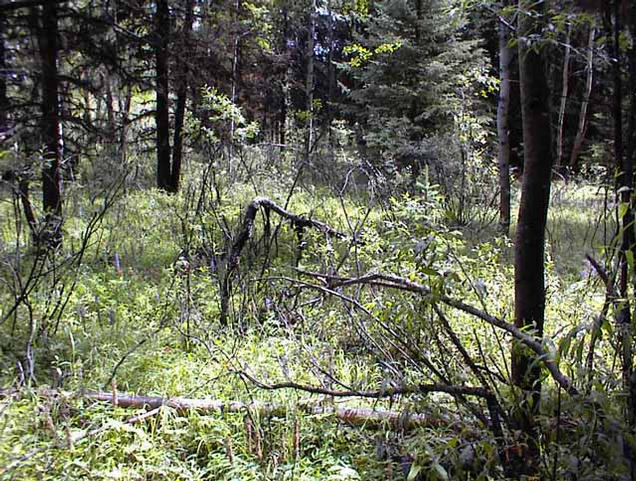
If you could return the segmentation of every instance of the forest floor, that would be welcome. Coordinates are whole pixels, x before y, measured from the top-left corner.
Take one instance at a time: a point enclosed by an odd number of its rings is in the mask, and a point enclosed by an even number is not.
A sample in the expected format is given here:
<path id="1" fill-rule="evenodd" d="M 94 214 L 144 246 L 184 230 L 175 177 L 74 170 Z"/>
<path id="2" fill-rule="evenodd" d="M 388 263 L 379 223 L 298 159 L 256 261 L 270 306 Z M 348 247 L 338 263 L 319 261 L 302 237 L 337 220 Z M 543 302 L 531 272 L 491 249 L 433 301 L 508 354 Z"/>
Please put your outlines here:
<path id="1" fill-rule="evenodd" d="M 422 374 L 408 365 L 395 380 L 395 364 L 370 354 L 366 343 L 383 335 L 356 313 L 341 299 L 327 299 L 321 291 L 305 292 L 302 284 L 316 281 L 298 274 L 303 271 L 327 271 L 344 265 L 349 274 L 382 271 L 443 284 L 445 288 L 508 319 L 512 311 L 512 243 L 496 235 L 497 225 L 448 227 L 438 204 L 403 198 L 368 211 L 364 201 L 297 195 L 288 209 L 361 237 L 365 243 L 354 248 L 312 232 L 304 234 L 305 250 L 299 252 L 297 233 L 286 223 L 281 224 L 276 241 L 268 245 L 262 217 L 258 217 L 256 231 L 242 257 L 235 277 L 228 326 L 219 325 L 219 252 L 224 234 L 235 229 L 250 198 L 246 188 L 213 210 L 196 217 L 190 214 L 195 199 L 186 195 L 171 197 L 155 192 L 129 192 L 109 209 L 88 242 L 82 264 L 61 265 L 58 280 L 43 279 L 32 292 L 29 308 L 22 307 L 2 324 L 0 426 L 0 479 L 108 479 L 347 480 L 415 479 L 420 470 L 434 469 L 440 479 L 448 479 L 451 467 L 473 463 L 474 480 L 494 470 L 491 439 L 480 443 L 472 423 L 454 415 L 452 398 L 396 395 L 385 400 L 366 400 L 353 396 L 340 398 L 293 389 L 266 390 L 251 381 L 268 384 L 290 382 L 336 390 L 350 385 L 360 389 L 384 389 L 396 382 L 420 382 Z M 605 192 L 588 184 L 557 184 L 553 189 L 547 237 L 548 328 L 555 339 L 568 336 L 597 313 L 603 301 L 603 288 L 584 260 L 587 253 L 602 259 L 614 233 L 611 221 L 604 218 Z M 217 412 L 161 408 L 142 418 L 147 409 L 131 409 L 80 397 L 78 393 L 101 390 L 106 392 L 263 403 L 280 408 L 274 413 L 259 412 L 257 408 Z M 401 327 L 422 337 L 418 342 L 433 342 L 424 331 L 432 321 L 418 300 L 404 293 L 376 291 L 358 295 L 361 306 L 378 322 L 399 322 Z M 369 425 L 351 426 L 329 414 L 307 413 L 303 406 L 362 408 L 425 414 L 433 421 L 414 428 Z M 77 252 L 99 202 L 79 197 L 66 221 L 65 250 Z M 507 351 L 500 336 L 483 334 L 483 344 L 470 349 L 483 350 L 505 378 Z M 467 342 L 487 328 L 458 315 L 450 320 Z M 29 381 L 24 348 L 37 330 L 44 333 L 33 348 L 34 376 Z M 5 222 L 3 245 L 8 267 L 16 232 Z M 430 347 L 433 365 L 456 363 L 435 358 L 438 347 Z M 45 387 L 67 393 L 51 397 L 41 390 Z M 369 328 L 368 337 L 361 339 L 361 328 Z M 63 302 L 63 311 L 53 308 Z"/>

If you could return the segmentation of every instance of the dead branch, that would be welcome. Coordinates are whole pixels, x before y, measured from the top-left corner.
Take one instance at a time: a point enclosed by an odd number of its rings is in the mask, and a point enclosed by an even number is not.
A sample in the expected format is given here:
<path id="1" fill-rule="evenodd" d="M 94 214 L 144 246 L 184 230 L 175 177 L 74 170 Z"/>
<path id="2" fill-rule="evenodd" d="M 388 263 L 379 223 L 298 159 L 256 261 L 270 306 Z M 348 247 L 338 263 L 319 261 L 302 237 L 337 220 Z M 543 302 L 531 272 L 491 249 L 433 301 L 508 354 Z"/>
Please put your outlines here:
<path id="1" fill-rule="evenodd" d="M 398 395 L 442 393 L 448 394 L 454 397 L 473 396 L 484 399 L 490 414 L 489 425 L 498 444 L 500 453 L 503 453 L 503 430 L 500 417 L 504 414 L 495 395 L 488 389 L 483 387 L 463 386 L 435 383 L 393 387 L 377 390 L 367 391 L 347 390 L 339 391 L 315 386 L 305 385 L 294 382 L 283 382 L 272 384 L 263 383 L 247 373 L 243 371 L 241 375 L 247 378 L 258 387 L 267 390 L 292 389 L 317 394 L 322 394 L 334 397 L 360 397 L 378 399 L 386 398 Z"/>
<path id="2" fill-rule="evenodd" d="M 263 208 L 268 213 L 272 211 L 291 222 L 293 226 L 299 229 L 312 228 L 329 235 L 339 238 L 346 238 L 345 234 L 319 221 L 289 212 L 268 198 L 262 197 L 256 197 L 247 207 L 242 227 L 235 239 L 228 257 L 228 261 L 229 266 L 234 266 L 247 242 L 251 238 L 253 231 L 255 218 L 259 208 Z"/>
<path id="3" fill-rule="evenodd" d="M 220 323 L 226 326 L 229 306 L 231 276 L 238 265 L 239 258 L 245 246 L 253 234 L 255 220 L 259 209 L 263 209 L 268 217 L 271 210 L 290 222 L 300 232 L 306 228 L 313 228 L 325 234 L 340 238 L 347 238 L 345 234 L 319 221 L 291 213 L 268 198 L 262 197 L 256 197 L 247 207 L 241 228 L 237 233 L 220 266 L 219 272 L 220 310 Z"/>
<path id="4" fill-rule="evenodd" d="M 460 386 L 436 383 L 410 386 L 390 387 L 378 390 L 335 390 L 314 386 L 301 384 L 294 382 L 282 382 L 273 384 L 269 384 L 259 381 L 249 374 L 243 371 L 239 373 L 247 378 L 258 387 L 266 390 L 293 389 L 316 394 L 322 394 L 335 397 L 357 397 L 379 399 L 400 395 L 407 395 L 419 393 L 424 394 L 439 392 L 454 395 L 466 395 L 480 397 L 485 399 L 494 395 L 487 389 L 482 387 L 464 386 Z"/>
<path id="5" fill-rule="evenodd" d="M 614 281 L 612 277 L 603 266 L 589 254 L 585 256 L 591 267 L 595 270 L 605 286 L 605 299 L 601 311 L 595 320 L 592 327 L 586 360 L 586 369 L 588 380 L 586 388 L 586 393 L 590 391 L 592 383 L 593 373 L 594 354 L 602 323 L 606 318 L 610 305 L 618 308 L 619 298 L 614 285 Z"/>
<path id="6" fill-rule="evenodd" d="M 561 372 L 558 366 L 554 355 L 544 348 L 541 342 L 504 320 L 491 315 L 469 304 L 442 294 L 433 294 L 429 287 L 423 285 L 405 278 L 389 274 L 371 273 L 355 278 L 348 278 L 301 270 L 297 270 L 302 274 L 321 279 L 328 284 L 331 288 L 362 284 L 370 285 L 408 291 L 425 296 L 433 296 L 437 300 L 449 306 L 474 316 L 509 333 L 515 338 L 527 346 L 537 354 L 552 377 L 562 388 L 572 396 L 577 396 L 579 392 L 568 377 Z"/>
<path id="7" fill-rule="evenodd" d="M 211 399 L 203 399 L 176 397 L 169 398 L 129 394 L 98 391 L 73 392 L 50 389 L 42 389 L 35 392 L 38 396 L 49 398 L 78 398 L 114 404 L 118 407 L 140 409 L 156 409 L 162 407 L 168 407 L 182 413 L 193 411 L 204 414 L 249 411 L 264 415 L 284 416 L 290 407 L 282 405 L 253 401 L 248 403 L 240 401 L 226 401 Z M 434 418 L 424 414 L 399 412 L 379 409 L 336 407 L 303 403 L 295 407 L 299 410 L 311 415 L 331 415 L 337 420 L 353 426 L 363 426 L 372 428 L 409 429 L 420 427 L 440 427 L 450 424 L 450 420 L 438 416 Z M 0 396 L 14 396 L 16 392 L 12 390 L 0 390 Z"/>

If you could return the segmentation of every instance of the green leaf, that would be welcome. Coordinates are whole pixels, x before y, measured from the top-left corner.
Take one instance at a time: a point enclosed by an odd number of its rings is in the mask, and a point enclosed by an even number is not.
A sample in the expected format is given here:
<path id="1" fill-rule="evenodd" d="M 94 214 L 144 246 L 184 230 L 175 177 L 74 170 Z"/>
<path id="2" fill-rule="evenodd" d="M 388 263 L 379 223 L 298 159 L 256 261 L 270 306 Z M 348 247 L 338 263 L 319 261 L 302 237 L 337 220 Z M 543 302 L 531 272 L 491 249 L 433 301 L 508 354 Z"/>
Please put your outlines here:
<path id="1" fill-rule="evenodd" d="M 444 467 L 438 463 L 434 463 L 433 468 L 438 478 L 444 480 L 448 480 L 449 478 L 448 474 Z"/>
<path id="2" fill-rule="evenodd" d="M 421 471 L 423 466 L 415 464 L 412 464 L 407 479 L 407 481 L 411 481 L 415 480 L 415 479 Z"/>

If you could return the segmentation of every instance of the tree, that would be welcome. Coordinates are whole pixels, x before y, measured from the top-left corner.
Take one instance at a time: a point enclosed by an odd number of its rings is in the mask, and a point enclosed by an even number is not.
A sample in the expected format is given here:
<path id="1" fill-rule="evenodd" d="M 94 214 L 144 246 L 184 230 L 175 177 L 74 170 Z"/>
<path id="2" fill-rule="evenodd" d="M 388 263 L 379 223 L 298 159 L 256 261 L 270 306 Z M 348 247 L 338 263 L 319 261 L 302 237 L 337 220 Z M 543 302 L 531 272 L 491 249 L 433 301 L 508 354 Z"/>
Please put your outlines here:
<path id="1" fill-rule="evenodd" d="M 586 59 L 586 79 L 585 88 L 579 114 L 577 130 L 569 161 L 569 166 L 572 171 L 576 173 L 579 169 L 579 156 L 585 139 L 585 135 L 587 128 L 587 112 L 591 94 L 594 74 L 594 66 L 593 62 L 594 54 L 594 45 L 596 30 L 595 26 L 591 25 L 589 29 L 587 50 Z"/>
<path id="2" fill-rule="evenodd" d="M 542 15 L 543 3 L 534 3 L 528 8 L 524 1 L 520 0 L 519 5 L 521 12 L 518 29 L 520 79 L 524 151 L 524 169 L 515 243 L 515 326 L 520 329 L 529 330 L 540 339 L 543 335 L 545 301 L 544 266 L 545 231 L 549 202 L 552 162 L 552 140 L 550 128 L 550 117 L 548 85 L 544 69 L 545 50 L 535 43 L 540 30 L 539 19 Z M 514 460 L 518 474 L 532 474 L 538 469 L 539 446 L 534 417 L 538 413 L 541 390 L 541 370 L 535 354 L 531 353 L 525 348 L 517 344 L 512 349 L 511 367 L 512 383 L 521 390 L 521 400 L 514 418 L 517 428 L 524 434 L 528 447 L 527 458 L 520 457 Z"/>
<path id="3" fill-rule="evenodd" d="M 170 14 L 167 0 L 158 0 L 156 6 L 154 39 L 155 61 L 155 81 L 156 103 L 155 112 L 156 134 L 157 169 L 157 185 L 160 189 L 168 190 L 171 182 L 171 161 L 170 140 L 169 101 L 168 40 L 170 36 Z"/>
<path id="4" fill-rule="evenodd" d="M 562 83 L 560 105 L 558 115 L 556 156 L 555 163 L 555 168 L 560 171 L 562 167 L 564 136 L 564 125 L 568 93 L 570 78 L 571 41 L 572 39 L 571 32 L 572 26 L 568 24 L 565 42 L 565 49 L 562 72 Z"/>
<path id="5" fill-rule="evenodd" d="M 499 222 L 501 231 L 507 236 L 510 229 L 510 129 L 509 121 L 510 99 L 511 85 L 510 87 L 511 65 L 514 54 L 513 49 L 510 45 L 509 25 L 503 17 L 498 23 L 499 59 L 500 88 L 499 92 L 497 114 L 499 184 L 500 195 L 499 208 Z M 505 1 L 503 7 L 507 6 Z"/>
<path id="6" fill-rule="evenodd" d="M 189 67 L 188 62 L 184 61 L 182 55 L 177 55 L 178 75 L 177 100 L 176 104 L 174 134 L 172 153 L 172 162 L 171 166 L 169 190 L 172 192 L 178 192 L 179 188 L 183 150 L 183 130 L 187 97 Z M 190 51 L 190 37 L 192 29 L 193 19 L 193 6 L 194 0 L 186 0 L 186 9 L 183 30 L 183 51 Z"/>
<path id="7" fill-rule="evenodd" d="M 45 2 L 41 9 L 41 23 L 37 32 L 42 74 L 42 111 L 41 126 L 44 148 L 44 166 L 42 170 L 42 200 L 46 224 L 44 233 L 48 244 L 53 247 L 59 246 L 61 242 L 62 208 L 62 179 L 61 170 L 62 158 L 59 102 L 58 93 L 59 89 L 58 70 L 58 12 L 55 2 Z"/>
<path id="8" fill-rule="evenodd" d="M 446 142 L 435 143 L 439 135 L 448 135 L 453 139 L 460 137 L 460 124 L 466 113 L 479 104 L 472 88 L 478 88 L 473 75 L 481 68 L 483 56 L 477 42 L 464 33 L 469 31 L 468 21 L 459 13 L 449 21 L 443 10 L 443 3 L 437 0 L 387 1 L 373 2 L 372 10 L 363 17 L 365 25 L 346 49 L 349 56 L 345 72 L 354 79 L 345 112 L 363 133 L 361 141 L 371 161 L 386 172 L 393 173 L 398 170 L 410 170 L 412 182 L 424 166 L 429 165 L 434 176 L 443 185 L 449 186 L 449 172 L 458 173 L 462 169 L 444 162 L 434 151 L 446 149 L 448 157 L 459 157 L 464 154 L 448 155 L 451 146 Z M 451 188 L 446 190 L 452 196 Z"/>

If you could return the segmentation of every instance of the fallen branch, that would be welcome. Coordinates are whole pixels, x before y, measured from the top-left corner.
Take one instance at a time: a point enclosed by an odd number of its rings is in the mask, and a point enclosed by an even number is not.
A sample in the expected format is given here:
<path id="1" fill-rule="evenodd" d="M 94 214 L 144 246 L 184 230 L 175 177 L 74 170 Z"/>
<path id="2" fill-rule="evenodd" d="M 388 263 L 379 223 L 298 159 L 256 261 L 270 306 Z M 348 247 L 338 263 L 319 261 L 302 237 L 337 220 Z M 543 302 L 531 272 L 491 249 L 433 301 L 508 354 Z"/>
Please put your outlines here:
<path id="1" fill-rule="evenodd" d="M 401 395 L 444 393 L 453 396 L 474 396 L 485 400 L 491 415 L 490 421 L 495 435 L 503 438 L 503 432 L 500 421 L 502 411 L 494 394 L 488 389 L 481 387 L 452 385 L 436 383 L 388 387 L 383 389 L 366 391 L 350 390 L 335 390 L 288 381 L 272 384 L 263 383 L 244 371 L 239 374 L 244 376 L 258 387 L 267 390 L 292 389 L 317 394 L 322 394 L 334 397 L 356 397 L 380 399 Z"/>
<path id="2" fill-rule="evenodd" d="M 594 354 L 601 327 L 603 322 L 606 318 L 610 306 L 614 306 L 618 311 L 619 301 L 619 297 L 615 289 L 614 282 L 609 273 L 590 255 L 586 255 L 587 260 L 603 282 L 605 287 L 605 299 L 601 311 L 595 320 L 592 327 L 586 360 L 587 383 L 586 390 L 589 394 L 592 385 L 593 373 Z"/>
<path id="3" fill-rule="evenodd" d="M 508 332 L 515 338 L 527 346 L 536 353 L 557 384 L 572 396 L 577 396 L 579 392 L 568 377 L 561 372 L 552 353 L 545 349 L 540 341 L 527 334 L 512 324 L 489 314 L 471 305 L 442 294 L 435 293 L 435 299 L 449 306 L 474 316 L 492 325 Z M 338 287 L 363 284 L 408 291 L 425 296 L 432 296 L 433 294 L 429 287 L 401 277 L 389 274 L 373 273 L 355 278 L 348 278 L 301 270 L 297 270 L 302 274 L 321 279 L 332 289 Z"/>
<path id="4" fill-rule="evenodd" d="M 38 396 L 49 398 L 78 398 L 110 403 L 123 408 L 148 409 L 156 409 L 162 407 L 168 407 L 182 413 L 193 411 L 204 414 L 249 411 L 264 415 L 284 416 L 289 408 L 282 405 L 259 402 L 224 401 L 212 399 L 202 399 L 178 397 L 169 398 L 98 391 L 90 392 L 72 392 L 49 389 L 43 389 L 36 392 Z M 337 407 L 308 404 L 297 405 L 298 410 L 311 415 L 331 415 L 336 419 L 352 426 L 383 427 L 398 429 L 410 429 L 418 427 L 438 427 L 448 425 L 450 421 L 441 417 L 434 418 L 424 414 L 391 411 L 378 409 Z M 15 391 L 7 390 L 0 390 L 0 396 L 8 396 L 15 395 Z"/>

